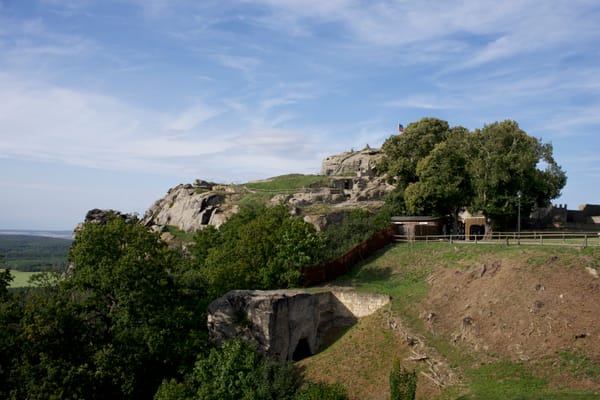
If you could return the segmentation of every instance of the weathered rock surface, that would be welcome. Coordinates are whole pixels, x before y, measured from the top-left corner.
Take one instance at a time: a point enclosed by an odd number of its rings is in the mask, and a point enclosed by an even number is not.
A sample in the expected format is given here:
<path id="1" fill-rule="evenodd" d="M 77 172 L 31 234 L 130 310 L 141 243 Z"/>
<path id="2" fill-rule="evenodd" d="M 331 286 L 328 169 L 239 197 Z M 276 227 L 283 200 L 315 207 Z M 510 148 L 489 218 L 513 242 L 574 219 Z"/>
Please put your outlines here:
<path id="1" fill-rule="evenodd" d="M 322 174 L 331 178 L 329 187 L 299 189 L 297 193 L 274 194 L 270 201 L 271 205 L 283 202 L 289 205 L 292 213 L 303 216 L 307 222 L 313 223 L 318 230 L 323 230 L 332 219 L 327 214 L 336 213 L 335 209 L 326 214 L 303 211 L 310 206 L 324 203 L 329 209 L 362 208 L 377 209 L 382 206 L 384 196 L 393 190 L 393 186 L 388 184 L 384 177 L 380 177 L 375 174 L 375 167 L 383 155 L 379 149 L 366 149 L 359 152 L 348 152 L 326 158 L 323 162 Z M 183 231 L 192 232 L 209 225 L 217 227 L 221 225 L 239 210 L 237 203 L 243 196 L 252 191 L 242 186 L 222 185 L 198 180 L 193 184 L 182 184 L 170 189 L 165 197 L 156 201 L 145 213 L 142 223 L 158 231 L 162 231 L 166 225 L 174 226 Z"/>
<path id="2" fill-rule="evenodd" d="M 131 222 L 133 218 L 137 217 L 134 215 L 130 215 L 122 213 L 120 211 L 109 209 L 100 209 L 96 208 L 88 211 L 85 217 L 84 222 L 79 223 L 74 229 L 73 234 L 73 238 L 80 231 L 83 229 L 84 223 L 104 224 L 112 218 L 121 218 L 127 222 Z"/>
<path id="3" fill-rule="evenodd" d="M 321 175 L 330 176 L 353 175 L 374 175 L 376 166 L 383 156 L 381 149 L 374 149 L 368 148 L 361 151 L 357 151 L 345 152 L 338 155 L 333 155 L 328 157 L 322 162 Z"/>
<path id="4" fill-rule="evenodd" d="M 171 225 L 187 232 L 192 232 L 205 226 L 210 225 L 217 227 L 224 223 L 227 219 L 237 212 L 238 207 L 232 203 L 239 197 L 234 188 L 223 185 L 211 184 L 204 182 L 203 186 L 193 185 L 179 185 L 169 190 L 166 196 L 154 203 L 146 212 L 141 222 L 148 226 L 162 226 Z"/>
<path id="5" fill-rule="evenodd" d="M 259 291 L 240 290 L 229 292 L 224 296 L 212 302 L 208 308 L 208 328 L 211 341 L 218 345 L 229 339 L 240 338 L 256 343 L 260 351 L 282 361 L 300 359 L 318 352 L 328 336 L 337 329 L 353 325 L 359 318 L 369 315 L 390 302 L 389 296 L 384 295 L 357 293 L 349 291 L 339 290 L 316 293 L 309 293 L 297 290 Z"/>

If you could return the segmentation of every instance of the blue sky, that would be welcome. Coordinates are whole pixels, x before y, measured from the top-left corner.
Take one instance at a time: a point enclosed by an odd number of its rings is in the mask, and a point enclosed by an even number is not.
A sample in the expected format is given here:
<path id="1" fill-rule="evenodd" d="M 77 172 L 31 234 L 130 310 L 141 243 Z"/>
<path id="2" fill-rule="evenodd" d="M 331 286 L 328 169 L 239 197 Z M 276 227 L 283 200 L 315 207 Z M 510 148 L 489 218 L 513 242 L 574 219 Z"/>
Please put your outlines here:
<path id="1" fill-rule="evenodd" d="M 347 150 L 379 146 L 397 127 L 431 115 L 470 129 L 506 119 L 516 120 L 527 133 L 553 144 L 556 161 L 567 171 L 568 183 L 557 201 L 575 209 L 582 203 L 600 203 L 600 29 L 600 3 L 595 0 L 419 1 L 301 0 L 0 0 L 0 229 L 72 229 L 90 208 L 112 208 L 127 212 L 143 212 L 172 186 L 200 179 L 226 183 L 237 183 L 288 173 L 319 173 L 322 158 Z"/>

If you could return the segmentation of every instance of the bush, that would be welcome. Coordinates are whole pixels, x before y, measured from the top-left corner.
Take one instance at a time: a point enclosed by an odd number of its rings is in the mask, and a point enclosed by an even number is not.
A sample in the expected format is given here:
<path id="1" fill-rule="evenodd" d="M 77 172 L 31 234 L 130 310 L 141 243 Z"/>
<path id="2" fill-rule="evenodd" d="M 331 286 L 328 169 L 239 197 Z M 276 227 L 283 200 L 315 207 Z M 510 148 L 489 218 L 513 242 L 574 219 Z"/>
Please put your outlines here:
<path id="1" fill-rule="evenodd" d="M 338 383 L 334 384 L 330 384 L 321 382 L 315 383 L 309 382 L 295 395 L 294 400 L 347 400 L 348 398 L 347 391 L 345 387 Z"/>
<path id="2" fill-rule="evenodd" d="M 391 400 L 414 400 L 416 395 L 417 376 L 415 371 L 409 371 L 400 366 L 399 360 L 395 360 L 390 376 L 390 386 Z"/>
<path id="3" fill-rule="evenodd" d="M 164 381 L 154 397 L 155 400 L 174 400 L 189 399 L 222 400 L 292 400 L 299 386 L 300 376 L 292 364 L 281 364 L 257 353 L 255 347 L 240 340 L 229 340 L 220 348 L 212 349 L 208 357 L 198 360 L 192 374 L 187 376 L 182 384 L 173 380 Z"/>
<path id="4" fill-rule="evenodd" d="M 324 232 L 327 238 L 327 248 L 326 250 L 328 258 L 334 258 L 339 256 L 353 247 L 381 230 L 388 225 L 390 220 L 389 213 L 379 213 L 375 214 L 363 209 L 348 210 L 343 212 L 341 223 L 331 224 Z"/>

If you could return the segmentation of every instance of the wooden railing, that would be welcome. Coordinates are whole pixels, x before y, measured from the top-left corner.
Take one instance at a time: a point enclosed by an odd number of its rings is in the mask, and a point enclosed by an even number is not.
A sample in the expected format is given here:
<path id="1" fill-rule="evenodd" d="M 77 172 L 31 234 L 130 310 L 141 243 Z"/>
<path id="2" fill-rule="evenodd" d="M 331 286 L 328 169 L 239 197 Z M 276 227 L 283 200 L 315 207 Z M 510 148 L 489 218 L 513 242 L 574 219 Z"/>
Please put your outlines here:
<path id="1" fill-rule="evenodd" d="M 378 250 L 393 242 L 396 231 L 396 226 L 391 226 L 385 228 L 364 241 L 358 244 L 340 256 L 317 265 L 303 267 L 302 271 L 303 275 L 303 282 L 304 286 L 308 286 L 328 282 L 348 272 L 352 266 L 365 259 Z"/>
<path id="2" fill-rule="evenodd" d="M 586 247 L 591 246 L 600 246 L 600 232 L 555 232 L 525 231 L 520 233 L 514 232 L 494 232 L 485 236 L 479 235 L 470 235 L 470 237 L 465 237 L 465 235 L 431 235 L 415 236 L 410 239 L 402 235 L 394 235 L 395 242 L 411 242 L 415 241 L 436 242 L 443 241 L 453 243 L 485 244 L 524 245 L 545 245 Z"/>

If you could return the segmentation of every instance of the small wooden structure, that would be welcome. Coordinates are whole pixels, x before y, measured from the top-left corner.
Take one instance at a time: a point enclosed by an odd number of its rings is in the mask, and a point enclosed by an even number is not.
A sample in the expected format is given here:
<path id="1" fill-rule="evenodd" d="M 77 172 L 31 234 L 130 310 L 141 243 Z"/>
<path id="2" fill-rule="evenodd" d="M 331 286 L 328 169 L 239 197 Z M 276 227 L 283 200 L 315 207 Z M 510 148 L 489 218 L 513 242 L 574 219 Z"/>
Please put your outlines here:
<path id="1" fill-rule="evenodd" d="M 446 221 L 444 217 L 424 216 L 395 216 L 391 218 L 394 225 L 397 226 L 397 235 L 401 239 L 411 241 L 415 240 L 416 237 L 423 236 L 436 236 L 444 234 L 444 226 Z"/>
<path id="2" fill-rule="evenodd" d="M 468 216 L 463 218 L 464 223 L 465 227 L 465 240 L 472 240 L 481 239 L 485 234 L 486 216 Z"/>

